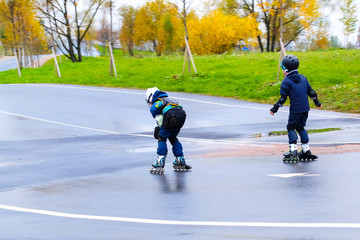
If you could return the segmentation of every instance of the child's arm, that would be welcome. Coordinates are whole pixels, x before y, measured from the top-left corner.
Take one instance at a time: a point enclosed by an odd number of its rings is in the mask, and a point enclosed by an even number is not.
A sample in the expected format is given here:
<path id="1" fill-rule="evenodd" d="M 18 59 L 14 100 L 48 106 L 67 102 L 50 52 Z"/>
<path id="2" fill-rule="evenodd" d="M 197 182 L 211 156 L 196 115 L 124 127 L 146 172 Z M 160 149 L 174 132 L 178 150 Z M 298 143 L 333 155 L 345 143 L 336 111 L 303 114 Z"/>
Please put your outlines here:
<path id="1" fill-rule="evenodd" d="M 281 95 L 280 99 L 274 104 L 273 108 L 270 109 L 270 114 L 273 115 L 275 114 L 273 113 L 276 113 L 280 107 L 282 107 L 284 103 L 285 103 L 287 99 L 287 95 Z"/>
<path id="2" fill-rule="evenodd" d="M 310 87 L 308 92 L 308 96 L 309 95 L 311 99 L 313 99 L 315 106 L 319 109 L 323 108 L 322 107 L 322 106 L 321 102 L 318 100 L 317 96 L 317 93 Z"/>

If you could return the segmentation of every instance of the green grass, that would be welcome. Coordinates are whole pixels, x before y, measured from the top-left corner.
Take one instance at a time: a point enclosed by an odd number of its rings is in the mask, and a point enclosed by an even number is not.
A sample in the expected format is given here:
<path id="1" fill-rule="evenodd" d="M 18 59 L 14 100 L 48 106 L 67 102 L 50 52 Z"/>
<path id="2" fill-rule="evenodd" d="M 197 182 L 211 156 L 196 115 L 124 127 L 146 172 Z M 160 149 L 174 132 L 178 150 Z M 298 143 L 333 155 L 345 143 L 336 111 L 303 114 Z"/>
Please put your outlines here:
<path id="1" fill-rule="evenodd" d="M 281 81 L 276 81 L 279 53 L 257 53 L 202 56 L 194 56 L 198 74 L 181 74 L 183 65 L 183 56 L 177 55 L 157 57 L 150 53 L 140 53 L 135 57 L 124 56 L 122 52 L 118 50 L 114 53 L 118 76 L 110 77 L 108 73 L 109 67 L 109 59 L 105 57 L 91 58 L 86 58 L 80 63 L 73 63 L 63 60 L 60 66 L 62 78 L 57 78 L 52 59 L 42 67 L 37 69 L 23 69 L 21 78 L 17 76 L 17 70 L 0 72 L 0 83 L 54 83 L 117 87 L 144 89 L 156 86 L 162 90 L 195 93 L 227 97 L 272 104 L 278 100 Z M 292 53 L 300 59 L 300 66 L 299 71 L 308 78 L 312 87 L 316 90 L 323 105 L 324 109 L 346 112 L 360 113 L 360 50 L 333 50 L 331 51 L 307 52 L 298 52 Z"/>
<path id="2" fill-rule="evenodd" d="M 311 129 L 306 131 L 310 134 L 315 133 L 321 133 L 325 132 L 336 131 L 341 130 L 341 128 L 325 128 L 323 129 Z M 268 135 L 271 136 L 287 135 L 289 133 L 286 131 L 272 131 L 271 133 L 270 131 Z"/>

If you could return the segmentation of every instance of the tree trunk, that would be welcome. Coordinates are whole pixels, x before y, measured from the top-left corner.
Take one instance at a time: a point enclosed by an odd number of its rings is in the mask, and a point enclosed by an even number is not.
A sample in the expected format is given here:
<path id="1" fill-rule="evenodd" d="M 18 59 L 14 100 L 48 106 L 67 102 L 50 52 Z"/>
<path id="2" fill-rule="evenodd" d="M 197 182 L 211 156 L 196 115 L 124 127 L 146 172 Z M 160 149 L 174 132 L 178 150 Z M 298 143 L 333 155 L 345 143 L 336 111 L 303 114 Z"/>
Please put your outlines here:
<path id="1" fill-rule="evenodd" d="M 263 51 L 264 53 L 264 48 L 261 40 L 261 36 L 260 35 L 258 36 L 257 37 L 259 43 L 259 47 L 262 53 Z"/>
<path id="2" fill-rule="evenodd" d="M 278 26 L 276 25 L 278 18 L 277 19 L 278 11 L 279 10 L 276 10 L 275 15 L 273 17 L 272 29 L 271 46 L 271 52 L 274 52 L 275 46 L 276 41 L 278 33 Z"/>

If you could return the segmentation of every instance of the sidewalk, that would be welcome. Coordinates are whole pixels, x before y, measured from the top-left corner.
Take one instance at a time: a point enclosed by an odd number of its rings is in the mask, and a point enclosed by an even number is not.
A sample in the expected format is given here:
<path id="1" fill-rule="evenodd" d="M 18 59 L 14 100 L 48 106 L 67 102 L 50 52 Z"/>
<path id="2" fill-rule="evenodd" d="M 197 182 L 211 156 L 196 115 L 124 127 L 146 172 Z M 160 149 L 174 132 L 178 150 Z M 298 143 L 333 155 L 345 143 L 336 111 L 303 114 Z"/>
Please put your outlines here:
<path id="1" fill-rule="evenodd" d="M 40 67 L 44 65 L 46 62 L 52 58 L 54 57 L 51 55 L 45 55 L 43 56 L 39 59 L 39 63 Z M 2 56 L 4 57 L 0 57 L 0 63 L 7 60 L 15 58 L 15 56 Z M 37 61 L 36 59 L 35 61 Z M 36 63 L 35 65 L 37 65 Z"/>
<path id="2" fill-rule="evenodd" d="M 13 58 L 15 58 L 15 56 L 3 56 L 1 57 L 0 58 L 0 62 L 3 61 Z"/>

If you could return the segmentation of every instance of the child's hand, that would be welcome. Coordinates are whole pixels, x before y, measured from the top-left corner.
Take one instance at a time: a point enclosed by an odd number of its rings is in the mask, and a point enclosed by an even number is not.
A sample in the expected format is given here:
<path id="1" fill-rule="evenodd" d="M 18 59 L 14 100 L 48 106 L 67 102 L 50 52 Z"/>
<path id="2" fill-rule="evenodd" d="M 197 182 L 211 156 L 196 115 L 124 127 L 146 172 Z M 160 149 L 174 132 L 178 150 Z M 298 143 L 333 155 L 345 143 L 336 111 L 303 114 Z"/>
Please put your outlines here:
<path id="1" fill-rule="evenodd" d="M 315 107 L 320 110 L 321 108 L 322 110 L 322 105 Z"/>
<path id="2" fill-rule="evenodd" d="M 270 111 L 270 114 L 273 115 L 274 115 L 274 112 Z"/>

